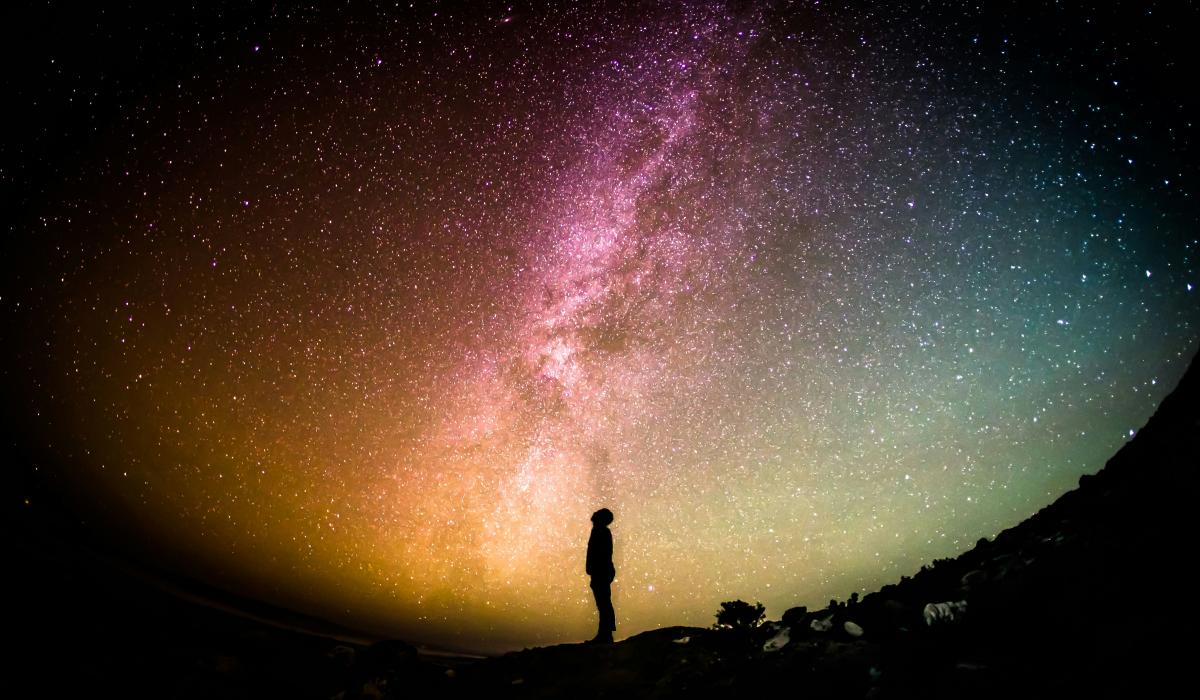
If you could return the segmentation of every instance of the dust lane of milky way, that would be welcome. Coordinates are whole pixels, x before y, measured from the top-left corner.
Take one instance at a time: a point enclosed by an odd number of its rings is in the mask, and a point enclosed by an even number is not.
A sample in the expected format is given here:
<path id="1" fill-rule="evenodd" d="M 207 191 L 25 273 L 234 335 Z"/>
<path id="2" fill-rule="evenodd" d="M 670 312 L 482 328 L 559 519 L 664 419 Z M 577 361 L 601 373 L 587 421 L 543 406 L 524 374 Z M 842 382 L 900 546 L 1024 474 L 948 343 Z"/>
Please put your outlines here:
<path id="1" fill-rule="evenodd" d="M 582 561 L 592 510 L 614 510 L 619 634 L 667 624 L 709 624 L 721 600 L 763 600 L 771 614 L 882 585 L 1017 522 L 1102 465 L 1180 376 L 1198 338 L 1194 179 L 1185 109 L 1137 112 L 1124 55 L 1098 35 L 1054 43 L 1035 20 L 836 6 L 680 4 L 640 7 L 359 8 L 358 14 L 275 10 L 242 25 L 226 17 L 176 29 L 200 47 L 115 104 L 111 122 L 28 220 L 35 234 L 7 313 L 31 338 L 10 352 L 6 381 L 33 409 L 35 433 L 68 464 L 60 475 L 191 573 L 265 599 L 414 639 L 488 648 L 584 639 L 595 623 Z M 1099 54 L 1111 74 L 1092 74 Z"/>

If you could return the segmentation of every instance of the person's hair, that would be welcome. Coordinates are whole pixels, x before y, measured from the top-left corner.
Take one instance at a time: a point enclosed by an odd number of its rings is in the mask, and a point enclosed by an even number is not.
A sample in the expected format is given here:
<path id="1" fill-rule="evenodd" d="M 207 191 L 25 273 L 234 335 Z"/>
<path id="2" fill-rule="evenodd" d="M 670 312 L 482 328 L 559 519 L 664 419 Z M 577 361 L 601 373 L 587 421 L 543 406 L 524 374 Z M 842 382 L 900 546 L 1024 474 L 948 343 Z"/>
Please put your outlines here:
<path id="1" fill-rule="evenodd" d="M 608 508 L 602 508 L 591 515 L 591 521 L 595 524 L 605 526 L 613 522 L 613 514 Z"/>

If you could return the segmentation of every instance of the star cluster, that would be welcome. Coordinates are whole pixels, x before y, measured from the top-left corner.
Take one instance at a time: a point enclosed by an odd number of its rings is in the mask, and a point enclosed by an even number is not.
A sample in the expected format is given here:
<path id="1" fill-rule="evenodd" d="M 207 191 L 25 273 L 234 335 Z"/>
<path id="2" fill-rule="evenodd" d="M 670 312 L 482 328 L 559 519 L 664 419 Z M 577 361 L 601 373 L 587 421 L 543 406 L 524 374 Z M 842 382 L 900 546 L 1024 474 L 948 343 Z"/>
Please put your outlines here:
<path id="1" fill-rule="evenodd" d="M 1166 84 L 1185 73 L 1149 30 L 1171 25 L 1159 7 L 962 9 L 957 3 L 888 8 L 839 3 L 689 4 L 352 6 L 350 10 L 216 8 L 183 17 L 140 13 L 129 27 L 100 12 L 75 19 L 74 42 L 30 47 L 27 123 L 5 142 L 13 210 L 3 307 L 12 333 L 3 377 L 27 439 L 57 456 L 56 478 L 83 495 L 102 519 L 194 576 L 346 623 L 420 640 L 491 649 L 585 638 L 595 620 L 582 562 L 592 510 L 613 509 L 619 635 L 668 624 L 707 625 L 722 599 L 762 600 L 771 614 L 874 588 L 1015 524 L 1101 466 L 1172 388 L 1199 340 L 1193 105 Z"/>

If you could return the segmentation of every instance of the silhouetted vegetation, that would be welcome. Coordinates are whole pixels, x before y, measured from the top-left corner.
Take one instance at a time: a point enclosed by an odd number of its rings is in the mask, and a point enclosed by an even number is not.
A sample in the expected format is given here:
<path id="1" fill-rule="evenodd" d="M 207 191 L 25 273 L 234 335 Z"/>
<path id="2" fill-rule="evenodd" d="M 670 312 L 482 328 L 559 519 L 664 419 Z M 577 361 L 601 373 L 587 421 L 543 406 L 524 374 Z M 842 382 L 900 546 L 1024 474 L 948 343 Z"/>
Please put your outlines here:
<path id="1" fill-rule="evenodd" d="M 737 630 L 752 629 L 761 625 L 765 617 L 765 609 L 762 604 L 756 602 L 753 606 L 741 600 L 721 602 L 721 608 L 715 615 L 717 621 L 713 628 L 720 629 L 733 629 Z"/>

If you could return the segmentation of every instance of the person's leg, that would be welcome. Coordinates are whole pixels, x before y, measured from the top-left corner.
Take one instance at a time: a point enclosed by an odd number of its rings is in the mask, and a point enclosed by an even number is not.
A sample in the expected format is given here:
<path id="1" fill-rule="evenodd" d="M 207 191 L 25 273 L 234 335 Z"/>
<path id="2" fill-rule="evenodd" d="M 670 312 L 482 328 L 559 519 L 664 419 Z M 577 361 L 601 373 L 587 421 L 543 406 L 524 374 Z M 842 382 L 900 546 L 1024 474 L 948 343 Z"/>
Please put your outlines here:
<path id="1" fill-rule="evenodd" d="M 611 601 L 611 590 L 609 585 L 603 586 L 603 598 L 600 602 L 600 628 L 603 632 L 604 636 L 611 636 L 611 632 L 615 630 L 615 613 Z"/>
<path id="2" fill-rule="evenodd" d="M 608 582 L 593 579 L 591 585 L 599 616 L 597 633 L 595 641 L 611 640 L 612 631 L 615 630 L 615 614 L 611 602 L 611 590 Z"/>

